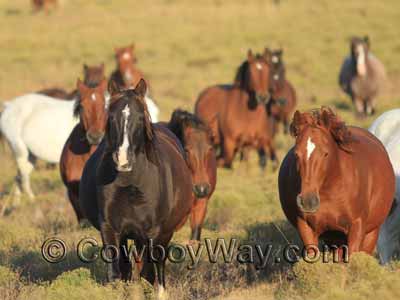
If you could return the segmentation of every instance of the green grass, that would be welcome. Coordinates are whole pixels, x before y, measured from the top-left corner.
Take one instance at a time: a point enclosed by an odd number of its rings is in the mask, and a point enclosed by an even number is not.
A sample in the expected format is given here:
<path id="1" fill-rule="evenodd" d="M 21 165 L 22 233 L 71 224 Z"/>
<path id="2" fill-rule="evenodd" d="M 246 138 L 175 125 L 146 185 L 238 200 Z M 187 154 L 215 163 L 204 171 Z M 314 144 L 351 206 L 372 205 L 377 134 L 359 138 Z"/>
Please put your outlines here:
<path id="1" fill-rule="evenodd" d="M 47 87 L 58 86 L 72 90 L 81 74 L 83 63 L 94 64 L 105 62 L 108 74 L 114 67 L 113 48 L 135 42 L 139 65 L 151 83 L 152 92 L 161 110 L 161 118 L 166 121 L 174 108 L 180 107 L 191 110 L 198 94 L 208 85 L 231 82 L 236 68 L 245 57 L 248 47 L 260 52 L 265 47 L 284 47 L 288 77 L 297 89 L 300 111 L 324 105 L 332 106 L 348 124 L 369 127 L 373 118 L 358 120 L 354 117 L 349 99 L 339 91 L 337 76 L 344 55 L 348 54 L 348 41 L 351 36 L 368 34 L 372 42 L 372 50 L 385 64 L 389 78 L 387 88 L 377 101 L 378 114 L 400 105 L 400 67 L 396 59 L 400 53 L 398 30 L 400 23 L 400 4 L 397 0 L 377 1 L 370 0 L 336 1 L 324 0 L 238 1 L 204 0 L 198 1 L 162 0 L 148 1 L 64 0 L 58 9 L 49 13 L 33 14 L 27 0 L 0 1 L 0 38 L 2 42 L 0 53 L 0 100 L 4 101 L 19 95 Z M 77 226 L 72 209 L 64 196 L 65 192 L 57 170 L 46 170 L 43 166 L 32 174 L 33 188 L 38 197 L 32 204 L 25 200 L 0 220 L 0 299 L 120 299 L 152 297 L 152 289 L 143 282 L 131 284 L 105 284 L 105 265 L 100 262 L 88 265 L 79 261 L 73 251 L 79 239 L 91 235 L 100 241 L 99 234 L 92 228 L 83 229 Z M 168 264 L 167 282 L 172 298 L 261 299 L 365 299 L 374 296 L 382 300 L 398 298 L 400 264 L 384 268 L 378 265 L 376 259 L 359 255 L 348 266 L 299 263 L 293 268 L 287 264 L 272 264 L 265 270 L 257 271 L 245 265 L 219 263 L 212 265 L 203 260 L 195 271 L 189 271 L 185 267 Z M 248 166 L 236 162 L 234 171 L 218 170 L 218 186 L 210 204 L 203 237 L 237 237 L 242 240 L 284 247 L 287 239 L 299 243 L 298 234 L 287 222 L 280 207 L 277 191 L 277 173 L 269 169 L 263 174 L 258 170 L 254 154 Z M 0 177 L 1 205 L 8 201 L 16 170 L 9 149 L 0 146 Z M 45 239 L 54 235 L 65 240 L 69 250 L 66 260 L 58 264 L 47 264 L 41 257 L 40 248 Z M 279 134 L 275 140 L 281 160 L 293 143 L 293 138 Z M 186 226 L 174 236 L 174 242 L 185 243 L 190 235 Z"/>

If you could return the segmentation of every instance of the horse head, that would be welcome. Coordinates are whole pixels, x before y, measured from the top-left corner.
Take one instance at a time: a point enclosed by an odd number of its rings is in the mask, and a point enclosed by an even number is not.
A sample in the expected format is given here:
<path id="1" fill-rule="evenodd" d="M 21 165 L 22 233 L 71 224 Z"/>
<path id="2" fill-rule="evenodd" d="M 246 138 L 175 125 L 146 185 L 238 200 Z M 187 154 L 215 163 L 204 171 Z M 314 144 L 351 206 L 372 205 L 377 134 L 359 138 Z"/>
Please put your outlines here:
<path id="1" fill-rule="evenodd" d="M 173 112 L 169 125 L 169 127 L 177 136 L 183 145 L 186 155 L 186 160 L 191 171 L 193 184 L 193 192 L 197 198 L 206 198 L 210 193 L 212 188 L 208 168 L 213 159 L 215 164 L 215 153 L 213 147 L 211 130 L 195 115 L 183 110 L 178 109 Z"/>
<path id="2" fill-rule="evenodd" d="M 137 59 L 134 52 L 134 46 L 133 44 L 131 45 L 126 47 L 118 48 L 115 49 L 115 56 L 117 64 L 117 67 L 121 75 L 123 80 L 126 87 L 131 87 L 135 81 L 135 64 L 136 66 Z"/>
<path id="3" fill-rule="evenodd" d="M 247 60 L 239 67 L 236 76 L 235 83 L 247 91 L 254 100 L 256 100 L 257 104 L 266 104 L 270 97 L 269 87 L 270 77 L 270 53 L 269 49 L 265 49 L 264 53 L 262 55 L 258 54 L 254 55 L 252 51 L 249 48 Z"/>
<path id="4" fill-rule="evenodd" d="M 74 115 L 80 117 L 80 123 L 83 127 L 86 133 L 87 142 L 92 145 L 98 145 L 101 141 L 104 135 L 107 117 L 107 112 L 105 96 L 104 94 L 107 88 L 107 81 L 104 77 L 97 86 L 93 87 L 88 86 L 79 79 L 77 82 L 77 89 L 79 93 L 79 96 L 75 103 Z"/>
<path id="5" fill-rule="evenodd" d="M 153 145 L 154 132 L 145 100 L 145 96 L 147 88 L 145 81 L 141 79 L 135 89 L 125 89 L 121 90 L 114 82 L 110 82 L 109 87 L 109 92 L 111 96 L 109 111 L 109 116 L 105 134 L 106 152 L 110 153 L 116 168 L 118 172 L 131 172 L 136 161 L 136 155 L 141 152 L 145 152 L 148 159 L 156 164 L 156 160 Z"/>
<path id="6" fill-rule="evenodd" d="M 294 150 L 294 154 L 296 158 L 297 172 L 298 170 L 301 180 L 301 191 L 297 197 L 297 206 L 302 212 L 313 213 L 318 210 L 320 203 L 319 193 L 328 175 L 333 175 L 338 168 L 338 153 L 339 149 L 348 152 L 352 152 L 351 142 L 352 138 L 351 134 L 347 127 L 331 109 L 327 108 L 320 109 L 305 113 L 295 112 L 290 129 L 292 134 L 296 139 Z"/>
<path id="7" fill-rule="evenodd" d="M 282 88 L 285 78 L 285 67 L 282 56 L 283 55 L 283 51 L 282 49 L 279 49 L 271 51 L 271 58 L 270 79 L 270 90 L 272 94 L 276 92 Z"/>
<path id="8" fill-rule="evenodd" d="M 93 87 L 98 85 L 102 80 L 105 77 L 104 64 L 103 62 L 102 64 L 98 65 L 89 66 L 85 64 L 83 65 L 84 77 L 84 83 L 86 86 Z"/>
<path id="9" fill-rule="evenodd" d="M 369 37 L 365 36 L 364 38 L 357 37 L 353 37 L 351 40 L 350 44 L 350 48 L 352 60 L 356 67 L 357 73 L 360 76 L 365 76 L 367 72 L 367 61 L 369 53 L 370 45 Z"/>

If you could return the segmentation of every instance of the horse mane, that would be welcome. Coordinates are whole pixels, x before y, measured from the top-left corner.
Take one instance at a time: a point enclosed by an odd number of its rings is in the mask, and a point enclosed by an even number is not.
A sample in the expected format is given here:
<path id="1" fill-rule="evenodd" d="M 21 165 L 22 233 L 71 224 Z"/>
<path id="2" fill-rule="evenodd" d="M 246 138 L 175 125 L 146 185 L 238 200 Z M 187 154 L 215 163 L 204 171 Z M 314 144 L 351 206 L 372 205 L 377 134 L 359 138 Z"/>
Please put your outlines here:
<path id="1" fill-rule="evenodd" d="M 77 98 L 78 99 L 74 100 L 73 111 L 73 115 L 76 119 L 77 118 L 81 115 L 80 114 L 82 108 L 81 103 L 81 96 L 78 92 Z"/>
<path id="2" fill-rule="evenodd" d="M 318 128 L 322 128 L 328 131 L 341 149 L 347 152 L 354 152 L 350 144 L 355 140 L 345 123 L 337 115 L 331 108 L 326 107 L 322 107 L 319 109 L 315 109 L 308 112 L 302 113 L 296 111 L 294 115 L 293 120 L 290 126 L 290 134 L 296 138 L 300 135 L 304 128 L 310 126 Z"/>
<path id="3" fill-rule="evenodd" d="M 168 128 L 173 132 L 182 143 L 184 143 L 184 137 L 183 135 L 184 129 L 188 127 L 200 130 L 205 132 L 210 133 L 210 130 L 206 124 L 199 118 L 195 115 L 187 111 L 179 109 L 176 109 L 172 114 L 170 120 L 168 124 Z"/>

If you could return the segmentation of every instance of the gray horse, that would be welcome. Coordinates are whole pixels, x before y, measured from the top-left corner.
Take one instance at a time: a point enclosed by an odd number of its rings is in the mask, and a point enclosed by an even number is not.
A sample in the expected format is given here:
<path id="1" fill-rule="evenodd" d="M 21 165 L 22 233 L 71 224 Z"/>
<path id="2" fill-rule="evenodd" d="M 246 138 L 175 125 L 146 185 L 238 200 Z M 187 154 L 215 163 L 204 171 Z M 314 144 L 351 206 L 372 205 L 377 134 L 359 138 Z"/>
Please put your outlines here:
<path id="1" fill-rule="evenodd" d="M 375 113 L 375 100 L 378 94 L 382 89 L 386 77 L 385 73 L 385 69 L 383 65 L 370 51 L 370 44 L 369 39 L 367 36 L 363 38 L 357 37 L 351 38 L 350 48 L 351 54 L 347 57 L 346 57 L 342 65 L 339 77 L 339 84 L 343 91 L 350 96 L 355 106 L 358 116 L 371 115 Z"/>

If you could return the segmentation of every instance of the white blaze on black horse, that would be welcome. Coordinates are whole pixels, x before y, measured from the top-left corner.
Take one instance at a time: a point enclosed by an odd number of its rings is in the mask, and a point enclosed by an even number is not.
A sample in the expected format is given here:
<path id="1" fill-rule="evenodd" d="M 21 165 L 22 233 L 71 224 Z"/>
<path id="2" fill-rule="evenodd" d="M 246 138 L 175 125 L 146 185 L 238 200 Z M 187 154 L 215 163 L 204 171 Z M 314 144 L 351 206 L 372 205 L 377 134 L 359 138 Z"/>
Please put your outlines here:
<path id="1" fill-rule="evenodd" d="M 191 175 L 184 158 L 184 154 L 178 140 L 167 128 L 156 127 L 151 123 L 145 102 L 146 84 L 142 79 L 135 89 L 121 91 L 111 85 L 111 98 L 108 121 L 104 138 L 102 142 L 86 164 L 80 184 L 80 205 L 89 221 L 100 231 L 104 246 L 122 249 L 127 246 L 127 239 L 133 239 L 140 250 L 152 240 L 154 245 L 167 246 L 173 234 L 186 220 L 191 210 L 193 200 Z M 160 296 L 165 292 L 164 261 L 153 262 L 145 260 L 138 264 L 142 276 L 151 283 L 155 282 L 156 270 Z M 132 275 L 132 266 L 130 261 L 120 256 L 118 260 L 108 266 L 108 280 L 120 279 L 130 280 Z"/>

